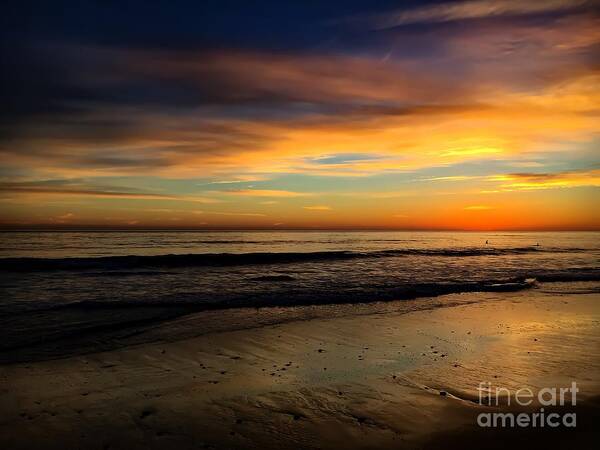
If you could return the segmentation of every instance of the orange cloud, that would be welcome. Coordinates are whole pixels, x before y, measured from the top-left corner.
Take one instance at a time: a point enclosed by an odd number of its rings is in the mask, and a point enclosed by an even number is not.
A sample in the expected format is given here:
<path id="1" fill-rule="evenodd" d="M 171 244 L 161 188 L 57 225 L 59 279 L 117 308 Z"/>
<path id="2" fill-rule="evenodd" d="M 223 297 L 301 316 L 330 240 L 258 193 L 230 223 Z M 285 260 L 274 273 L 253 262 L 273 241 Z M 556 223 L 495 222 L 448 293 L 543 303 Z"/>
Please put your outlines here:
<path id="1" fill-rule="evenodd" d="M 312 206 L 304 206 L 303 209 L 314 211 L 330 211 L 332 208 L 330 206 L 320 205 L 316 205 Z"/>
<path id="2" fill-rule="evenodd" d="M 312 193 L 297 192 L 282 190 L 271 190 L 249 189 L 243 189 L 239 190 L 219 191 L 212 191 L 222 194 L 241 196 L 258 197 L 300 197 L 316 195 Z"/>
<path id="3" fill-rule="evenodd" d="M 600 169 L 586 171 L 570 171 L 555 173 L 518 173 L 493 176 L 489 179 L 493 181 L 500 182 L 502 190 L 536 190 L 545 189 L 568 188 L 586 186 L 600 186 Z"/>
<path id="4" fill-rule="evenodd" d="M 471 211 L 484 211 L 494 209 L 492 206 L 484 205 L 470 205 L 472 206 L 468 206 L 464 207 L 464 210 Z"/>

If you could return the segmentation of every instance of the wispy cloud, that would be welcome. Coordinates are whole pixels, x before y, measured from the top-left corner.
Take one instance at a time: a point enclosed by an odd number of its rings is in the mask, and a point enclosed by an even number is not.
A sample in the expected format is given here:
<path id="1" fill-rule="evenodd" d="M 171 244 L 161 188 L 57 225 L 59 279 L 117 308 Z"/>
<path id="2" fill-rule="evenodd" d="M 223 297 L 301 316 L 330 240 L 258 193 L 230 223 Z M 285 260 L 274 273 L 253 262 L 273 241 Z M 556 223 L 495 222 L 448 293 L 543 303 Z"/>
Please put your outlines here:
<path id="1" fill-rule="evenodd" d="M 434 23 L 490 17 L 537 14 L 572 9 L 595 3 L 589 0 L 555 0 L 533 1 L 509 0 L 474 0 L 470 1 L 449 2 L 410 9 L 404 9 L 375 16 L 371 19 L 374 29 L 383 29 L 418 23 Z"/>
<path id="2" fill-rule="evenodd" d="M 232 216 L 253 217 L 264 217 L 265 215 L 266 214 L 259 213 L 255 213 L 233 212 L 210 212 L 208 211 L 204 213 L 206 214 L 213 215 L 228 216 Z"/>
<path id="3" fill-rule="evenodd" d="M 445 176 L 426 178 L 420 179 L 415 181 L 431 181 L 452 182 L 456 182 L 476 180 L 478 179 L 485 178 L 485 176 L 458 175 L 452 176 Z"/>
<path id="4" fill-rule="evenodd" d="M 502 190 L 537 190 L 546 189 L 567 188 L 587 186 L 600 186 L 600 169 L 591 170 L 568 171 L 553 173 L 516 173 L 503 175 L 491 176 L 490 181 L 500 182 Z"/>
<path id="5" fill-rule="evenodd" d="M 217 180 L 199 184 L 199 186 L 216 185 L 222 184 L 225 185 L 232 184 L 247 183 L 263 181 L 267 181 L 269 178 L 261 176 L 247 175 L 239 175 L 237 179 L 227 180 Z"/>
<path id="6" fill-rule="evenodd" d="M 471 205 L 463 208 L 464 210 L 471 211 L 482 211 L 494 209 L 494 207 L 487 205 Z"/>
<path id="7" fill-rule="evenodd" d="M 258 197 L 302 197 L 315 195 L 314 193 L 300 192 L 291 191 L 283 190 L 272 190 L 250 189 L 242 189 L 238 190 L 218 191 L 212 191 L 216 193 L 239 196 Z"/>
<path id="8" fill-rule="evenodd" d="M 191 202 L 211 204 L 220 202 L 220 200 L 208 197 L 194 196 L 182 196 L 167 194 L 162 194 L 134 191 L 129 192 L 123 191 L 103 189 L 99 189 L 92 187 L 88 188 L 79 184 L 71 185 L 67 183 L 63 185 L 53 183 L 52 180 L 44 182 L 4 183 L 0 183 L 0 193 L 25 196 L 68 196 L 125 199 L 186 201 Z"/>
<path id="9" fill-rule="evenodd" d="M 54 217 L 50 217 L 50 222 L 58 224 L 67 224 L 76 218 L 75 214 L 71 212 Z"/>
<path id="10" fill-rule="evenodd" d="M 304 206 L 303 209 L 314 211 L 329 211 L 333 209 L 329 206 L 323 205 L 313 205 L 311 206 Z"/>
<path id="11" fill-rule="evenodd" d="M 27 195 L 27 194 L 73 196 L 82 196 L 112 198 L 148 199 L 156 200 L 159 199 L 165 199 L 169 200 L 176 199 L 176 197 L 170 195 L 130 192 L 106 191 L 67 189 L 37 188 L 31 187 L 0 186 L 0 192 L 15 194 L 20 194 Z"/>

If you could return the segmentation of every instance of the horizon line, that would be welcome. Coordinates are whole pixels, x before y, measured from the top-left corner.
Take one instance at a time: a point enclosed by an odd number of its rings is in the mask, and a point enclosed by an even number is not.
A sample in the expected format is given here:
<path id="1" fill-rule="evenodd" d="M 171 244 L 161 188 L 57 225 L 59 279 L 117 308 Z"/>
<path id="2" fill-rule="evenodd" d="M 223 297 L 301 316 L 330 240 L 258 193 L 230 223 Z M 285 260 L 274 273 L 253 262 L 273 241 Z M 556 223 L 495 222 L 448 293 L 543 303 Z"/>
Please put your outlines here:
<path id="1" fill-rule="evenodd" d="M 372 226 L 320 227 L 233 227 L 146 227 L 124 226 L 119 227 L 107 226 L 85 226 L 65 225 L 61 226 L 31 225 L 26 227 L 7 225 L 0 225 L 0 232 L 74 232 L 78 231 L 85 232 L 151 232 L 155 231 L 168 232 L 194 232 L 263 231 L 349 231 L 391 231 L 434 232 L 600 232 L 600 227 L 546 227 L 542 228 L 528 227 L 502 228 L 455 228 L 433 227 L 429 228 L 421 227 L 408 228 L 404 227 L 376 227 Z"/>

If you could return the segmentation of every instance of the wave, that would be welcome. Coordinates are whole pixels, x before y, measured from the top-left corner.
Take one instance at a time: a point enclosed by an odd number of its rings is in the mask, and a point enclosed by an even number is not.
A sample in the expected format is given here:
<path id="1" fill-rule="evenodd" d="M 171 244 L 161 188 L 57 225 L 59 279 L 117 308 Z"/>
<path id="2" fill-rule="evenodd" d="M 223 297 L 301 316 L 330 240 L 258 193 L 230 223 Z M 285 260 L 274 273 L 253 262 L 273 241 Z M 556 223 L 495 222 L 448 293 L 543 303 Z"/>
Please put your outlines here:
<path id="1" fill-rule="evenodd" d="M 192 314 L 201 313 L 198 318 L 210 311 L 223 311 L 238 308 L 247 312 L 272 307 L 276 307 L 274 317 L 278 317 L 285 311 L 280 307 L 286 307 L 299 317 L 304 317 L 305 307 L 325 307 L 328 311 L 332 305 L 346 305 L 354 311 L 354 305 L 426 298 L 433 299 L 442 295 L 481 292 L 516 292 L 538 287 L 538 281 L 569 281 L 600 280 L 600 269 L 588 268 L 572 268 L 568 270 L 539 272 L 538 279 L 531 277 L 519 277 L 478 281 L 462 281 L 385 284 L 372 284 L 361 286 L 350 285 L 345 288 L 317 289 L 302 287 L 298 280 L 277 274 L 255 277 L 249 281 L 274 282 L 286 281 L 291 287 L 283 292 L 270 292 L 265 289 L 260 289 L 251 294 L 241 293 L 218 298 L 209 292 L 193 292 L 131 298 L 108 296 L 91 300 L 78 300 L 65 303 L 36 303 L 31 310 L 12 311 L 6 315 L 0 314 L 0 326 L 5 332 L 5 337 L 0 344 L 0 363 L 17 360 L 32 353 L 42 358 L 82 351 L 98 351 L 106 346 L 119 346 L 119 339 L 135 336 L 154 326 Z M 587 288 L 580 293 L 595 292 L 585 284 L 549 284 L 544 287 L 551 289 L 580 289 Z M 448 300 L 422 301 L 427 304 L 447 306 L 470 299 L 461 295 Z M 173 329 L 177 332 L 178 323 L 174 322 Z"/>
<path id="2" fill-rule="evenodd" d="M 600 269 L 598 268 L 576 267 L 578 268 L 571 268 L 553 271 L 538 272 L 533 276 L 540 282 L 570 282 L 593 281 L 600 281 Z"/>
<path id="3" fill-rule="evenodd" d="M 179 310 L 186 313 L 210 310 L 224 310 L 234 308 L 290 307 L 321 305 L 366 303 L 434 297 L 450 294 L 474 292 L 513 292 L 535 287 L 538 281 L 534 278 L 501 280 L 445 283 L 419 283 L 389 287 L 375 286 L 362 290 L 353 289 L 318 292 L 312 290 L 291 292 L 286 296 L 263 294 L 233 296 L 226 299 L 210 300 L 199 295 L 178 296 L 165 296 L 153 299 L 135 300 L 128 299 L 110 300 L 85 300 L 58 304 L 25 312 L 22 314 L 37 313 L 44 311 L 75 310 L 115 310 L 140 308 L 165 309 Z"/>
<path id="4" fill-rule="evenodd" d="M 211 266 L 215 267 L 269 264 L 281 264 L 310 262 L 403 256 L 471 257 L 476 256 L 492 256 L 519 255 L 531 253 L 546 252 L 554 253 L 585 252 L 583 248 L 554 248 L 524 247 L 502 248 L 473 247 L 469 248 L 413 249 L 410 248 L 369 251 L 365 252 L 349 251 L 288 252 L 226 253 L 174 254 L 143 256 L 134 255 L 126 256 L 56 258 L 35 258 L 31 257 L 9 258 L 0 258 L 0 272 L 74 271 L 138 269 L 143 268 L 166 268 Z"/>
<path id="5" fill-rule="evenodd" d="M 156 308 L 179 309 L 187 312 L 236 308 L 285 307 L 290 306 L 297 307 L 315 305 L 364 303 L 413 299 L 463 293 L 482 292 L 513 292 L 538 287 L 539 283 L 574 282 L 589 282 L 600 281 L 600 268 L 570 268 L 552 271 L 532 272 L 510 278 L 492 280 L 402 283 L 396 285 L 384 284 L 372 284 L 364 286 L 349 285 L 345 288 L 319 289 L 305 288 L 297 284 L 297 279 L 289 275 L 267 275 L 248 278 L 248 281 L 270 283 L 290 283 L 290 289 L 283 293 L 266 290 L 258 290 L 251 293 L 231 293 L 224 297 L 219 297 L 199 291 L 186 294 L 177 293 L 139 299 L 133 299 L 108 297 L 104 299 L 75 301 L 42 306 L 39 302 L 34 309 L 17 313 L 13 312 L 8 315 L 33 313 L 43 311 L 80 309 L 89 310 L 144 308 Z"/>

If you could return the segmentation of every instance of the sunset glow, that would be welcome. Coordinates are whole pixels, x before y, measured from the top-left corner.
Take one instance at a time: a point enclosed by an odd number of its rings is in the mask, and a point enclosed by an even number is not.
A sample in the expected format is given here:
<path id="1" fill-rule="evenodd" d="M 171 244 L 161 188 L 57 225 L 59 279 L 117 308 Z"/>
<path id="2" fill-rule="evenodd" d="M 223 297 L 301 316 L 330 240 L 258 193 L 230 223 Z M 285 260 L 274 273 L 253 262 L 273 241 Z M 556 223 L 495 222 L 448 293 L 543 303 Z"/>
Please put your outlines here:
<path id="1" fill-rule="evenodd" d="M 35 18 L 26 37 L 18 29 L 6 33 L 11 46 L 4 88 L 7 100 L 0 115 L 1 199 L 3 227 L 216 228 L 383 228 L 420 229 L 600 229 L 600 145 L 598 49 L 600 45 L 600 21 L 596 1 L 560 0 L 537 3 L 478 0 L 448 4 L 408 4 L 399 11 L 392 7 L 369 10 L 318 8 L 303 20 L 291 19 L 275 7 L 264 14 L 281 22 L 276 40 L 259 32 L 257 16 L 249 16 L 246 23 L 204 27 L 202 6 L 182 27 L 187 31 L 173 34 L 174 22 L 166 24 L 171 40 L 150 20 L 133 35 L 123 19 L 112 17 L 115 35 L 108 38 L 86 31 L 86 20 L 49 36 Z"/>

